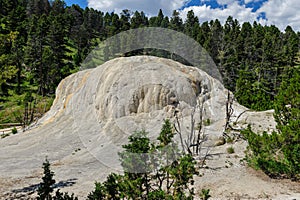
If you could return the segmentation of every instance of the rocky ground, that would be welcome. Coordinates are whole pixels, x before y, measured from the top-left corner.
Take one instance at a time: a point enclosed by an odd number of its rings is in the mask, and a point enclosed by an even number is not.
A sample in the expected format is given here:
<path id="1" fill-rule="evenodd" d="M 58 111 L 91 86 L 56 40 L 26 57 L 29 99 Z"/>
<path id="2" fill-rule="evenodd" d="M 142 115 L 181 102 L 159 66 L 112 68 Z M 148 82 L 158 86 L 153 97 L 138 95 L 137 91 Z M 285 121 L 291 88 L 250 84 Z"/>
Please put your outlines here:
<path id="1" fill-rule="evenodd" d="M 201 188 L 210 188 L 212 199 L 232 199 L 236 200 L 241 199 L 285 199 L 289 200 L 296 199 L 300 199 L 300 183 L 294 182 L 287 180 L 275 180 L 270 178 L 260 171 L 249 168 L 243 160 L 244 156 L 244 151 L 247 145 L 246 141 L 240 140 L 231 144 L 227 144 L 213 148 L 211 152 L 212 155 L 207 162 L 207 168 L 199 170 L 203 173 L 203 176 L 196 178 L 196 187 Z M 233 147 L 235 152 L 235 153 L 230 154 L 226 151 L 228 147 Z"/>
<path id="2" fill-rule="evenodd" d="M 288 180 L 279 180 L 271 179 L 262 172 L 249 168 L 243 160 L 244 156 L 244 151 L 247 145 L 246 141 L 241 140 L 211 148 L 205 166 L 199 170 L 200 176 L 195 177 L 195 189 L 199 195 L 201 189 L 210 189 L 211 199 L 230 199 L 234 200 L 245 199 L 275 199 L 279 200 L 284 199 L 289 200 L 300 199 L 300 186 L 299 182 L 292 182 Z M 60 163 L 54 162 L 52 168 L 56 173 L 55 178 L 57 182 L 56 187 L 62 191 L 73 192 L 81 198 L 79 199 L 85 199 L 88 192 L 93 190 L 93 184 L 95 180 L 105 180 L 101 176 L 104 172 L 101 170 L 91 169 L 95 174 L 93 177 L 83 178 L 87 173 L 70 174 L 67 170 L 71 171 L 75 170 L 71 163 L 63 162 Z M 34 199 L 36 196 L 36 191 L 38 184 L 41 180 L 43 170 L 38 168 L 30 172 L 26 177 L 10 176 L 6 177 L 2 175 L 0 179 L 0 199 Z M 235 153 L 230 154 L 226 151 L 228 147 L 233 147 Z M 65 170 L 61 171 L 58 169 L 63 166 Z M 62 174 L 69 174 L 69 179 Z M 97 165 L 97 161 L 93 164 Z"/>

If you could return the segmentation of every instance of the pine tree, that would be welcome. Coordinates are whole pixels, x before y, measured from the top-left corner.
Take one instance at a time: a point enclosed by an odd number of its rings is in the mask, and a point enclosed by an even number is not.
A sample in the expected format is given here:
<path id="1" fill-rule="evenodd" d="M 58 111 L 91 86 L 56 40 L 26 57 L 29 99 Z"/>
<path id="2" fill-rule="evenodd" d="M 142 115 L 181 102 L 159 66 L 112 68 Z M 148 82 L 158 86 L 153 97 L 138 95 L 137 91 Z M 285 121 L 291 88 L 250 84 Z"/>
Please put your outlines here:
<path id="1" fill-rule="evenodd" d="M 8 95 L 8 92 L 9 84 L 14 77 L 16 77 L 18 70 L 14 62 L 13 61 L 13 55 L 9 53 L 12 47 L 13 47 L 18 34 L 18 32 L 11 32 L 7 34 L 3 34 L 0 32 L 0 83 L 0 94 L 4 96 Z"/>
<path id="2" fill-rule="evenodd" d="M 45 38 L 46 44 L 43 50 L 43 63 L 45 68 L 48 72 L 46 82 L 48 86 L 47 91 L 49 93 L 54 93 L 56 87 L 62 79 L 69 75 L 74 66 L 71 62 L 71 58 L 66 53 L 70 53 L 67 48 L 67 43 L 65 37 L 67 34 L 65 27 L 64 29 L 65 20 L 65 16 L 63 11 L 64 9 L 64 4 L 58 0 L 54 2 L 57 10 L 50 13 L 48 19 L 50 23 L 49 25 L 49 29 Z M 56 14 L 59 10 L 63 13 Z"/>
<path id="3" fill-rule="evenodd" d="M 123 145 L 124 151 L 119 153 L 121 164 L 124 170 L 125 176 L 123 180 L 124 184 L 121 185 L 121 192 L 129 198 L 135 199 L 144 195 L 147 195 L 149 191 L 149 179 L 148 175 L 149 171 L 149 161 L 150 159 L 149 154 L 151 146 L 150 145 L 150 140 L 147 136 L 147 134 L 145 131 L 136 132 L 129 137 L 129 144 Z"/>
<path id="4" fill-rule="evenodd" d="M 89 194 L 88 200 L 105 199 L 177 199 L 193 199 L 194 195 L 193 182 L 193 175 L 197 175 L 198 173 L 195 167 L 196 163 L 194 159 L 189 155 L 182 155 L 172 156 L 178 152 L 178 149 L 173 141 L 174 131 L 169 120 L 165 120 L 161 131 L 157 139 L 158 143 L 157 144 L 150 141 L 145 131 L 136 132 L 129 137 L 129 144 L 123 146 L 125 151 L 119 153 L 120 158 L 124 171 L 124 175 L 110 174 L 104 183 L 95 183 L 95 190 Z"/>
<path id="5" fill-rule="evenodd" d="M 39 17 L 35 15 L 32 16 L 29 21 L 29 31 L 27 43 L 25 50 L 25 56 L 24 60 L 26 65 L 30 70 L 29 80 L 32 85 L 38 86 L 37 93 L 43 96 L 47 93 L 49 85 L 48 86 L 49 80 L 49 66 L 45 65 L 45 61 L 43 55 L 45 52 L 45 47 L 47 44 L 46 36 L 49 28 L 49 23 L 48 18 L 45 14 Z"/>
<path id="6" fill-rule="evenodd" d="M 136 11 L 132 17 L 131 18 L 131 27 L 132 29 L 139 28 L 143 27 L 148 26 L 149 22 L 148 19 L 143 11 L 141 12 Z"/>
<path id="7" fill-rule="evenodd" d="M 184 25 L 184 33 L 191 37 L 195 39 L 197 38 L 197 36 L 199 29 L 199 21 L 198 17 L 194 14 L 193 10 L 190 10 L 187 14 L 187 18 Z"/>
<path id="8" fill-rule="evenodd" d="M 211 34 L 210 45 L 211 51 L 210 49 L 210 54 L 215 63 L 220 63 L 220 58 L 219 56 L 221 51 L 224 51 L 225 46 L 224 43 L 224 37 L 222 25 L 218 19 L 214 20 L 216 21 L 211 21 L 210 24 Z"/>
<path id="9" fill-rule="evenodd" d="M 42 178 L 43 182 L 41 182 L 38 188 L 37 193 L 38 191 L 38 195 L 37 199 L 40 200 L 78 200 L 78 198 L 72 193 L 70 196 L 67 192 L 65 193 L 61 193 L 59 189 L 56 191 L 54 196 L 51 195 L 52 191 L 53 193 L 53 189 L 55 182 L 54 178 L 53 180 L 54 173 L 50 168 L 50 164 L 46 157 L 45 163 L 44 161 L 43 165 L 44 175 Z"/>
<path id="10" fill-rule="evenodd" d="M 181 31 L 183 26 L 183 22 L 179 15 L 179 12 L 175 10 L 174 9 L 172 16 L 170 20 L 170 28 L 176 31 Z"/>
<path id="11" fill-rule="evenodd" d="M 47 14 L 45 15 L 49 14 L 50 10 L 51 9 L 50 4 L 48 0 L 28 0 L 27 9 L 27 13 L 29 16 L 34 15 L 41 16 L 39 15 Z"/>
<path id="12" fill-rule="evenodd" d="M 161 9 L 160 8 L 158 15 L 156 16 L 151 17 L 149 20 L 149 26 L 154 27 L 162 27 L 163 23 L 162 25 L 164 19 L 164 15 Z"/>
<path id="13" fill-rule="evenodd" d="M 64 13 L 65 11 L 66 3 L 64 1 L 60 0 L 53 0 L 55 1 L 51 1 L 51 14 L 54 15 L 60 15 Z"/>
<path id="14" fill-rule="evenodd" d="M 146 173 L 149 169 L 148 170 L 148 165 L 147 163 L 149 159 L 148 155 L 150 148 L 150 140 L 146 135 L 148 134 L 144 131 L 139 131 L 141 132 L 136 132 L 132 135 L 129 138 L 129 144 L 121 146 L 125 149 L 124 152 L 119 153 L 120 158 L 122 167 L 123 167 L 125 172 L 127 173 L 130 178 L 135 178 L 139 177 L 138 173 Z"/>
<path id="15" fill-rule="evenodd" d="M 293 66 L 296 64 L 295 61 L 297 55 L 299 51 L 299 47 L 300 41 L 297 35 L 294 31 L 291 26 L 287 26 L 285 30 L 285 32 L 283 36 L 284 37 L 284 41 L 283 56 L 282 56 L 288 66 Z"/>
<path id="16" fill-rule="evenodd" d="M 222 59 L 223 63 L 221 63 L 222 68 L 221 72 L 223 76 L 224 85 L 231 91 L 235 91 L 236 85 L 235 86 L 238 75 L 239 70 L 238 70 L 237 66 L 239 66 L 239 62 L 237 49 L 236 42 L 238 36 L 240 32 L 240 26 L 237 20 L 234 20 L 233 17 L 229 16 L 226 21 L 224 27 L 224 36 L 225 48 L 224 46 L 225 51 L 223 52 Z"/>
<path id="17" fill-rule="evenodd" d="M 171 143 L 174 136 L 173 130 L 170 120 L 165 120 L 165 121 L 161 130 L 160 134 L 157 139 L 160 143 L 159 145 L 160 147 L 164 147 Z"/>
<path id="18" fill-rule="evenodd" d="M 167 15 L 166 18 L 165 16 L 162 22 L 161 25 L 162 28 L 168 28 L 169 26 L 169 18 Z"/>
<path id="19" fill-rule="evenodd" d="M 130 29 L 130 18 L 131 12 L 127 9 L 126 9 L 121 12 L 120 23 L 120 28 L 121 26 L 120 30 L 122 31 L 125 31 Z"/>
<path id="20" fill-rule="evenodd" d="M 42 179 L 44 181 L 42 182 L 41 182 L 39 187 L 38 190 L 38 199 L 41 200 L 50 200 L 52 199 L 51 194 L 53 191 L 53 185 L 55 184 L 55 180 L 53 178 L 54 174 L 55 173 L 50 170 L 50 164 L 47 158 L 43 164 L 44 175 Z"/>

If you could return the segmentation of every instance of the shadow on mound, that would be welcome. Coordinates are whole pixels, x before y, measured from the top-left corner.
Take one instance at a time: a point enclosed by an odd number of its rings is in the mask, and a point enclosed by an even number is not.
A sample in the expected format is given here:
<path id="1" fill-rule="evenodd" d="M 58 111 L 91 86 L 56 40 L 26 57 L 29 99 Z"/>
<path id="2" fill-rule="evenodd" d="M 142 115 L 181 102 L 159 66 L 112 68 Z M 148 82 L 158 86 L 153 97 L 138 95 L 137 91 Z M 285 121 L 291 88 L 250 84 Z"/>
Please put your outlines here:
<path id="1" fill-rule="evenodd" d="M 40 185 L 40 183 L 36 184 L 35 184 L 19 189 L 12 190 L 12 193 L 26 193 L 31 194 L 37 191 Z M 73 179 L 63 180 L 65 181 L 60 181 L 57 183 L 55 183 L 53 188 L 55 189 L 60 188 L 70 187 L 74 185 L 75 183 L 76 185 L 77 178 L 71 178 Z"/>

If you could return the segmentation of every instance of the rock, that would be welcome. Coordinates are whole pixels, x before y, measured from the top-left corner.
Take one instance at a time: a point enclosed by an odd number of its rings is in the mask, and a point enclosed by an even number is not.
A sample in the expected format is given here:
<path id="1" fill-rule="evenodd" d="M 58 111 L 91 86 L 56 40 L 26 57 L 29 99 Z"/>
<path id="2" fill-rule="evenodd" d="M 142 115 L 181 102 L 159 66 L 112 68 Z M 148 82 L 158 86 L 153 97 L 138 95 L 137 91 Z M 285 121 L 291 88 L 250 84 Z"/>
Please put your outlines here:
<path id="1" fill-rule="evenodd" d="M 204 116 L 214 122 L 205 132 L 212 137 L 218 138 L 220 135 L 219 127 L 220 123 L 224 123 L 225 115 L 225 107 L 227 91 L 219 81 L 211 77 L 201 70 L 193 67 L 186 66 L 180 63 L 167 59 L 148 56 L 137 56 L 133 57 L 118 58 L 110 61 L 96 68 L 79 72 L 68 77 L 60 83 L 57 90 L 56 99 L 50 111 L 37 123 L 41 125 L 54 121 L 60 122 L 58 117 L 71 114 L 77 117 L 78 127 L 86 128 L 82 121 L 94 121 L 103 125 L 101 129 L 106 126 L 107 123 L 116 122 L 119 130 L 124 130 L 128 129 L 128 132 L 146 128 L 144 124 L 149 124 L 150 127 L 156 127 L 153 131 L 157 132 L 160 128 L 157 124 L 157 120 L 161 121 L 166 118 L 175 117 L 170 114 L 171 109 L 183 118 L 184 123 L 190 124 L 190 116 L 193 108 L 198 108 L 202 103 L 204 106 Z M 199 121 L 199 109 L 197 109 L 194 118 Z M 142 124 L 134 122 L 136 121 L 145 121 Z M 122 131 L 117 134 L 122 136 Z M 131 128 L 127 126 L 131 123 Z M 122 123 L 126 120 L 126 124 Z"/>
<path id="2" fill-rule="evenodd" d="M 215 146 L 220 146 L 225 144 L 226 142 L 225 138 L 223 137 L 219 137 L 219 139 L 215 142 Z"/>

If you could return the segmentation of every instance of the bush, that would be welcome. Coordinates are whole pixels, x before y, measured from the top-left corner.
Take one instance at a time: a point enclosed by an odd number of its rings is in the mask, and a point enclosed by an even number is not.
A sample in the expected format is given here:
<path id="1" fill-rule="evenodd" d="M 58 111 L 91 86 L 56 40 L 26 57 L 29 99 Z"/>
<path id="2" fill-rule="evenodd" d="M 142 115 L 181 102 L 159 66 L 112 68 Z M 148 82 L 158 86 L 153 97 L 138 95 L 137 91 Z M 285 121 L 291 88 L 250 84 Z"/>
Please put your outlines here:
<path id="1" fill-rule="evenodd" d="M 250 126 L 245 130 L 241 132 L 248 141 L 249 144 L 246 159 L 251 166 L 261 169 L 271 177 L 282 178 L 289 178 L 293 180 L 300 180 L 300 111 L 300 73 L 298 68 L 294 68 L 292 71 L 287 73 L 286 79 L 282 84 L 278 95 L 275 100 L 275 111 L 274 116 L 277 123 L 277 128 L 278 132 L 274 132 L 268 135 L 265 131 L 261 136 L 252 131 Z"/>
<path id="2" fill-rule="evenodd" d="M 246 159 L 251 166 L 257 169 L 262 169 L 265 173 L 271 177 L 276 178 L 290 178 L 294 180 L 299 178 L 299 168 L 300 170 L 299 160 L 300 144 L 289 144 L 283 143 L 284 137 L 280 134 L 274 132 L 271 134 L 267 134 L 265 131 L 261 136 L 253 132 L 252 131 L 250 126 L 249 128 L 241 132 L 249 142 L 248 150 L 246 155 Z"/>
<path id="3" fill-rule="evenodd" d="M 62 193 L 58 190 L 57 189 L 55 196 L 54 195 L 53 200 L 78 200 L 78 198 L 74 196 L 74 194 L 71 195 L 71 196 L 67 193 Z"/>
<path id="4" fill-rule="evenodd" d="M 227 153 L 232 154 L 235 152 L 234 148 L 232 146 L 227 148 Z"/>
<path id="5" fill-rule="evenodd" d="M 205 125 L 203 126 L 210 126 L 211 125 L 211 121 L 208 117 L 208 119 L 204 120 L 203 124 Z"/>
<path id="6" fill-rule="evenodd" d="M 208 193 L 210 193 L 210 189 L 203 189 L 201 190 L 200 199 L 203 200 L 207 200 L 212 196 Z"/>
<path id="7" fill-rule="evenodd" d="M 226 143 L 233 143 L 234 141 L 234 137 L 227 137 L 226 139 Z"/>
<path id="8" fill-rule="evenodd" d="M 18 132 L 18 131 L 15 126 L 11 131 L 12 131 L 12 134 L 17 134 Z"/>

